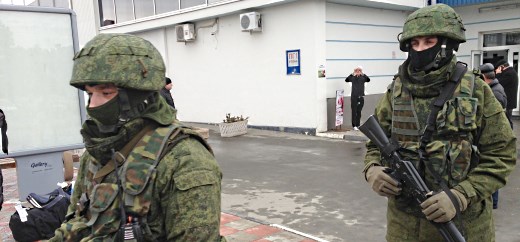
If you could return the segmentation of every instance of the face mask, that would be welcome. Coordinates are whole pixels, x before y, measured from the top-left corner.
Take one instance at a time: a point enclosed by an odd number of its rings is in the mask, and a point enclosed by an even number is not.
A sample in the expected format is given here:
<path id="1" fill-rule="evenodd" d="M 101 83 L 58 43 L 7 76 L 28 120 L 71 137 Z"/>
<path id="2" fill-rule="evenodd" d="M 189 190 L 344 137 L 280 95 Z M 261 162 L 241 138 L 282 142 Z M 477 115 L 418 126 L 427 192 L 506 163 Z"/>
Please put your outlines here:
<path id="1" fill-rule="evenodd" d="M 93 108 L 91 108 L 87 107 L 87 113 L 93 120 L 102 125 L 107 126 L 114 125 L 118 123 L 120 111 L 119 108 L 119 100 L 118 96 L 115 96 L 114 98 L 110 100 L 106 103 L 100 106 Z"/>
<path id="2" fill-rule="evenodd" d="M 421 70 L 429 64 L 433 62 L 434 62 L 436 57 L 439 53 L 441 49 L 441 45 L 440 40 L 436 45 L 428 49 L 421 51 L 416 51 L 412 49 L 411 47 L 409 52 L 410 56 L 410 65 L 416 70 Z"/>

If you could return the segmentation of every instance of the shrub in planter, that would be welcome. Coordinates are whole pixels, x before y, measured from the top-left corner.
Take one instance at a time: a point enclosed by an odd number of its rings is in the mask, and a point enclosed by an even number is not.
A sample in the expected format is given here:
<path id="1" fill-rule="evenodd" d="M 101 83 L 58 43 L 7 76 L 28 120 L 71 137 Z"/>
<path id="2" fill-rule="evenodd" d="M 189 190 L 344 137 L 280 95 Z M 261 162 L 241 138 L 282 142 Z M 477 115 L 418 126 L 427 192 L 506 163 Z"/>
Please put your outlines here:
<path id="1" fill-rule="evenodd" d="M 240 117 L 236 116 L 236 117 L 232 116 L 228 113 L 222 123 L 219 124 L 220 133 L 222 137 L 231 137 L 246 134 L 247 132 L 247 127 L 248 117 L 244 118 L 243 119 L 242 114 Z"/>

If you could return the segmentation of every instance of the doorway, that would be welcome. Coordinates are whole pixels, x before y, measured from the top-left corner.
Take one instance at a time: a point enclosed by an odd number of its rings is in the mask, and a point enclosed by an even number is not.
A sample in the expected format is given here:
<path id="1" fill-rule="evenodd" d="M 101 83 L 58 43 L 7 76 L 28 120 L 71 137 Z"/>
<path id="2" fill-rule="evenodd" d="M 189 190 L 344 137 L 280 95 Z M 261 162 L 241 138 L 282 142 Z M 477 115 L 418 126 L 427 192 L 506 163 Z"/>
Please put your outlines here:
<path id="1" fill-rule="evenodd" d="M 518 75 L 519 71 L 519 67 L 518 64 L 519 60 L 520 46 L 501 46 L 501 48 L 493 47 L 495 48 L 487 48 L 488 50 L 481 51 L 472 53 L 473 59 L 476 63 L 475 64 L 479 61 L 481 61 L 481 64 L 490 63 L 494 65 L 500 60 L 506 60 L 516 72 Z M 517 91 L 517 108 L 513 109 L 513 116 L 520 116 L 520 104 L 519 106 L 520 97 L 519 99 L 520 93 Z"/>

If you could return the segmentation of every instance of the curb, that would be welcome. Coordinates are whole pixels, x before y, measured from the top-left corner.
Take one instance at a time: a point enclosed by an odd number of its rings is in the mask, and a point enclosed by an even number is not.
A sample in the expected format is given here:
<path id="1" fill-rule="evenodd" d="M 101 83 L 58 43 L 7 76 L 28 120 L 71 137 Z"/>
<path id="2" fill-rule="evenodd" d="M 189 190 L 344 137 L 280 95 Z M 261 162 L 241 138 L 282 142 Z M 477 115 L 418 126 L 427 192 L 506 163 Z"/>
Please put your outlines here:
<path id="1" fill-rule="evenodd" d="M 316 136 L 318 137 L 322 137 L 334 139 L 341 139 L 351 141 L 358 141 L 365 142 L 369 140 L 365 135 L 358 131 L 348 131 L 344 132 L 327 132 L 317 133 Z"/>
<path id="2" fill-rule="evenodd" d="M 344 141 L 345 140 L 356 141 L 360 141 L 365 142 L 369 140 L 367 137 L 360 133 L 360 135 L 353 134 L 349 134 L 349 132 L 343 136 Z"/>
<path id="3" fill-rule="evenodd" d="M 270 224 L 265 222 L 248 216 L 242 217 L 230 211 L 221 211 L 221 235 L 225 236 L 230 241 L 234 241 L 245 240 L 247 236 L 243 233 L 255 234 L 258 236 L 254 239 L 250 237 L 246 239 L 251 239 L 256 242 L 281 241 L 285 240 L 303 242 L 330 242 L 328 241 L 306 233 L 295 230 L 279 224 Z M 252 225 L 240 228 L 240 223 L 252 223 Z M 230 222 L 235 223 L 234 225 L 230 226 Z M 235 231 L 230 232 L 230 228 Z M 233 227 L 239 228 L 234 230 Z M 288 232 L 290 236 L 286 236 Z"/>

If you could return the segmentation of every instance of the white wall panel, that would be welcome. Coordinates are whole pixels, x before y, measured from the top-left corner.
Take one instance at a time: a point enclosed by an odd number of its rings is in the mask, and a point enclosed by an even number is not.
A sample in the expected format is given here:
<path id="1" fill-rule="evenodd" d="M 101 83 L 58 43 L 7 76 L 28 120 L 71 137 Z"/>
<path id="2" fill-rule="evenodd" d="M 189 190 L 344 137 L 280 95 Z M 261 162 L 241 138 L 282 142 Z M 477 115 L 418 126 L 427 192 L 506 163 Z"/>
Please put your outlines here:
<path id="1" fill-rule="evenodd" d="M 240 32 L 239 13 L 219 17 L 218 26 L 199 28 L 213 24 L 213 19 L 196 22 L 197 38 L 194 42 L 176 42 L 174 27 L 167 28 L 167 46 L 170 63 L 168 67 L 174 84 L 172 92 L 179 111 L 179 118 L 186 121 L 218 123 L 223 120 L 226 114 L 250 116 L 249 125 L 317 128 L 317 117 L 325 117 L 325 94 L 318 98 L 320 90 L 317 86 L 317 62 L 324 62 L 325 53 L 321 54 L 321 61 L 317 61 L 317 48 L 324 49 L 325 41 L 323 33 L 317 37 L 318 28 L 324 31 L 324 3 L 320 1 L 300 1 L 297 3 L 256 10 L 262 14 L 263 32 L 259 33 Z M 301 75 L 290 76 L 286 75 L 285 50 L 301 49 Z M 323 102 L 322 113 L 318 114 L 318 102 Z M 321 14 L 315 9 L 321 6 L 323 10 Z"/>
<path id="2" fill-rule="evenodd" d="M 405 20 L 410 12 L 405 11 L 389 10 L 329 3 L 327 5 L 326 45 L 327 57 L 327 97 L 334 97 L 336 89 L 345 89 L 345 95 L 350 96 L 350 84 L 345 83 L 344 79 L 351 73 L 356 66 L 363 66 L 365 73 L 371 77 L 371 82 L 365 85 L 367 94 L 376 94 L 385 92 L 387 85 L 391 83 L 393 75 L 397 72 L 397 68 L 406 58 L 406 53 L 400 52 L 397 36 L 401 31 Z"/>
<path id="3" fill-rule="evenodd" d="M 168 57 L 167 53 L 166 39 L 165 37 L 166 33 L 165 29 L 155 29 L 157 30 L 145 31 L 147 32 L 134 33 L 134 35 L 136 35 L 145 39 L 151 42 L 158 50 L 161 54 L 165 63 L 166 66 L 168 66 Z M 169 76 L 170 72 L 169 73 L 168 67 L 166 71 L 166 76 Z"/>

